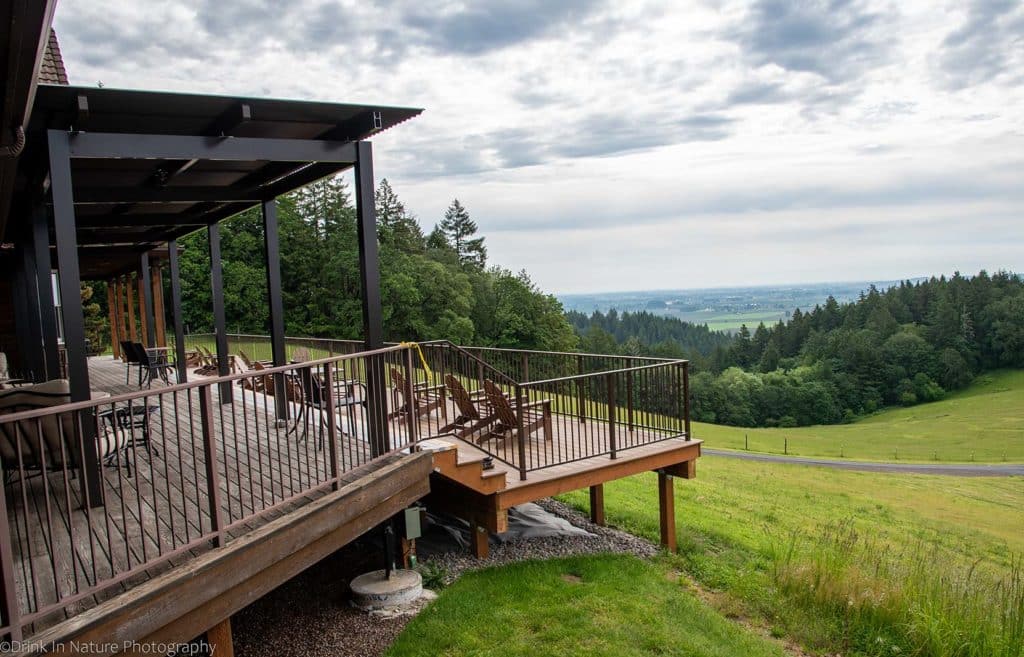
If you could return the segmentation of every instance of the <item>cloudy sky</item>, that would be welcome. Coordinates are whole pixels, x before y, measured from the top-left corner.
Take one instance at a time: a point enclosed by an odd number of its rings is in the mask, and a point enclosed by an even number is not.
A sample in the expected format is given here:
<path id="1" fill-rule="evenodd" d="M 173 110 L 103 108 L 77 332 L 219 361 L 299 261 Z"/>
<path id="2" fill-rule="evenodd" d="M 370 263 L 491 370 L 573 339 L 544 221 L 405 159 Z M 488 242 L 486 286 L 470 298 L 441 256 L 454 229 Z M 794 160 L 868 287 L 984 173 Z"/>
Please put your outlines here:
<path id="1" fill-rule="evenodd" d="M 847 280 L 874 280 L 987 269 L 1024 270 L 1024 3 L 1012 0 L 895 2 L 682 2 L 531 0 L 505 3 L 302 0 L 138 0 L 127 2 L 60 0 L 54 24 L 74 84 L 375 103 L 424 107 L 423 116 L 375 138 L 375 166 L 429 231 L 454 196 L 462 200 L 486 237 L 493 263 L 526 270 L 549 292 L 575 292 Z"/>

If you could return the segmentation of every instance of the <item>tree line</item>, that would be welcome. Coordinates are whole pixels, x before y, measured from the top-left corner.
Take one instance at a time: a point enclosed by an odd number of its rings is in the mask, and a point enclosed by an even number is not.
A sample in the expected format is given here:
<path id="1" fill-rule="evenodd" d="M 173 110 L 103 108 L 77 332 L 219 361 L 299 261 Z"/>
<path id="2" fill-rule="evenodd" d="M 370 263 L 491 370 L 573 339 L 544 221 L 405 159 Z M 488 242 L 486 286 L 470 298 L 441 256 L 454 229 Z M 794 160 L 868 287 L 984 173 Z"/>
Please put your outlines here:
<path id="1" fill-rule="evenodd" d="M 971 278 L 956 274 L 913 283 L 907 281 L 881 292 L 872 286 L 855 301 L 841 304 L 833 296 L 807 313 L 796 309 L 789 320 L 770 326 L 760 325 L 752 332 L 744 325 L 734 336 L 702 330 L 698 326 L 645 313 L 596 313 L 589 318 L 570 312 L 570 320 L 580 333 L 583 348 L 608 353 L 627 353 L 690 358 L 693 371 L 691 409 L 695 420 L 738 426 L 791 426 L 848 422 L 886 406 L 909 405 L 941 399 L 946 393 L 966 387 L 977 374 L 995 368 L 1024 367 L 1024 283 L 1019 275 L 1003 272 L 990 275 L 984 271 Z"/>
<path id="2" fill-rule="evenodd" d="M 388 341 L 446 339 L 461 344 L 569 351 L 576 349 L 577 337 L 565 317 L 560 303 L 552 296 L 543 293 L 526 274 L 488 265 L 486 244 L 470 214 L 456 198 L 427 236 L 409 211 L 385 178 L 375 192 L 384 330 Z M 349 339 L 362 338 L 361 294 L 356 213 L 348 187 L 340 178 L 317 182 L 278 200 L 278 210 L 284 314 L 287 335 Z M 263 227 L 259 209 L 252 209 L 220 224 L 226 324 L 231 332 L 267 334 L 269 321 L 263 248 Z M 204 332 L 213 329 L 207 232 L 199 231 L 179 241 L 184 248 L 181 257 L 183 319 L 190 332 Z"/>

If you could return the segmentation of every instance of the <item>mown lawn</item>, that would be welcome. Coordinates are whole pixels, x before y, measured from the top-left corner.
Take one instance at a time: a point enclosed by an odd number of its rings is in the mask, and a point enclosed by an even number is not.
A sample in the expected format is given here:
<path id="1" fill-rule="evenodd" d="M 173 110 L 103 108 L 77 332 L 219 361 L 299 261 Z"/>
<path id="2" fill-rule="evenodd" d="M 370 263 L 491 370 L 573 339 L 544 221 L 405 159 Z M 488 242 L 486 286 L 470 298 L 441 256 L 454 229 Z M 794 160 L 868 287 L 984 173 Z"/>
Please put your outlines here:
<path id="1" fill-rule="evenodd" d="M 679 541 L 678 567 L 716 593 L 719 610 L 729 615 L 749 616 L 816 650 L 871 655 L 1024 655 L 1024 587 L 1021 582 L 1020 555 L 1024 554 L 1024 478 L 965 478 L 849 472 L 790 465 L 753 463 L 706 456 L 700 460 L 697 480 L 676 482 Z M 659 529 L 654 475 L 642 475 L 605 485 L 606 511 L 610 523 L 657 541 Z M 566 495 L 564 499 L 583 510 L 588 506 L 585 490 Z"/>
<path id="2" fill-rule="evenodd" d="M 442 593 L 439 599 L 412 621 L 387 653 L 390 657 L 487 655 L 504 656 L 595 656 L 622 657 L 652 655 L 782 657 L 781 648 L 728 620 L 696 598 L 663 559 L 649 562 L 627 555 L 608 555 L 521 563 L 467 574 Z"/>
<path id="3" fill-rule="evenodd" d="M 788 454 L 883 461 L 1004 462 L 1024 462 L 1024 371 L 1010 370 L 982 375 L 968 388 L 940 401 L 906 408 L 887 410 L 851 424 L 780 429 L 751 429 L 694 423 L 693 433 L 710 447 L 744 450 L 746 435 L 750 450 L 781 454 L 788 439 Z"/>

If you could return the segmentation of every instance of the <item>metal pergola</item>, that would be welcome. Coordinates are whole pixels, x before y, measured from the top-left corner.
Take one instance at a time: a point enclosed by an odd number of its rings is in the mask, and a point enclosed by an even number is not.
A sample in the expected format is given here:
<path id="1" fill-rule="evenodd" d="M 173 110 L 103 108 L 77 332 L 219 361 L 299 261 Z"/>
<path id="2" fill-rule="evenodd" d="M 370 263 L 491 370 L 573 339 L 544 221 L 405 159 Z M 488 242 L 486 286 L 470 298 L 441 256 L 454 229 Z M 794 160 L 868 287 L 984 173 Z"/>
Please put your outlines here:
<path id="1" fill-rule="evenodd" d="M 259 205 L 263 219 L 271 341 L 275 366 L 286 364 L 276 197 L 345 169 L 354 168 L 365 346 L 370 350 L 383 345 L 374 201 L 374 184 L 370 136 L 420 114 L 418 109 L 47 85 L 38 86 L 8 205 L 0 198 L 0 231 L 15 295 L 0 302 L 17 316 L 19 349 L 39 380 L 57 377 L 57 322 L 50 282 L 51 268 L 58 270 L 67 374 L 73 403 L 90 397 L 83 313 L 79 293 L 81 279 L 109 279 L 132 269 L 148 275 L 150 254 L 158 249 L 168 260 L 179 380 L 184 382 L 186 375 L 177 239 L 200 229 L 208 232 L 212 295 L 212 312 L 220 374 L 229 373 L 218 221 Z M 155 325 L 150 280 L 140 281 L 141 309 Z M 275 396 L 280 418 L 287 414 L 287 398 Z M 97 500 L 95 475 L 81 477 Z M 87 463 L 96 464 L 96 454 L 86 454 Z M 221 399 L 231 400 L 230 390 L 223 390 Z M 84 473 L 97 473 L 97 467 L 84 467 Z M 386 451 L 386 434 L 377 449 Z M 95 452 L 93 440 L 83 443 Z"/>

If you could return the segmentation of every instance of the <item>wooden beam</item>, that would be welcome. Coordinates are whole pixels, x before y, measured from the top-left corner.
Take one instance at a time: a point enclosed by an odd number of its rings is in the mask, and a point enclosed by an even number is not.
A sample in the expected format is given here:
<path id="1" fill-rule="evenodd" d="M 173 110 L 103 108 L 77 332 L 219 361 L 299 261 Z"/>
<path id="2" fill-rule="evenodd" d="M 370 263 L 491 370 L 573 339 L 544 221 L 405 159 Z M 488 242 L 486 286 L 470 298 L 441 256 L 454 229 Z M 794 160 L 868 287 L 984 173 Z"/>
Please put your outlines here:
<path id="1" fill-rule="evenodd" d="M 635 457 L 631 456 L 631 450 L 621 451 L 616 460 L 608 459 L 603 467 L 594 467 L 588 459 L 585 465 L 580 465 L 581 470 L 555 478 L 549 478 L 522 482 L 497 494 L 497 509 L 507 509 L 516 505 L 618 479 L 643 472 L 662 469 L 671 465 L 699 458 L 702 441 L 698 440 L 685 441 L 678 439 L 673 441 L 677 446 L 662 452 Z"/>
<path id="2" fill-rule="evenodd" d="M 207 630 L 206 635 L 207 642 L 210 647 L 210 654 L 219 657 L 234 657 L 232 632 L 230 618 L 226 618 Z"/>
<path id="3" fill-rule="evenodd" d="M 657 473 L 658 479 L 659 514 L 661 537 L 661 545 L 671 552 L 675 552 L 677 547 L 676 538 L 673 480 L 672 476 L 660 471 Z"/>
<path id="4" fill-rule="evenodd" d="M 593 523 L 599 526 L 605 526 L 606 523 L 605 518 L 603 484 L 597 484 L 589 487 L 590 499 L 590 518 Z"/>
<path id="5" fill-rule="evenodd" d="M 195 638 L 198 629 L 228 617 L 424 496 L 429 489 L 430 454 L 407 455 L 371 471 L 323 497 L 277 519 L 260 528 L 139 585 L 130 590 L 34 636 L 39 647 L 61 644 L 61 654 L 77 654 L 73 647 L 135 641 L 139 652 L 148 643 L 181 643 Z M 37 654 L 31 648 L 24 654 Z"/>
<path id="6" fill-rule="evenodd" d="M 125 306 L 126 290 L 123 276 L 119 276 L 117 280 L 117 302 L 119 329 L 119 340 L 126 341 L 130 338 L 127 326 L 127 314 Z M 128 354 L 122 354 L 122 359 L 126 359 Z"/>
<path id="7" fill-rule="evenodd" d="M 686 479 L 694 479 L 697 475 L 696 460 L 690 460 L 668 466 L 663 469 L 666 474 Z"/>
<path id="8" fill-rule="evenodd" d="M 111 346 L 114 358 L 119 359 L 121 356 L 120 345 L 118 341 L 117 316 L 115 297 L 115 286 L 114 281 L 107 281 L 107 299 L 109 322 L 111 341 Z"/>

